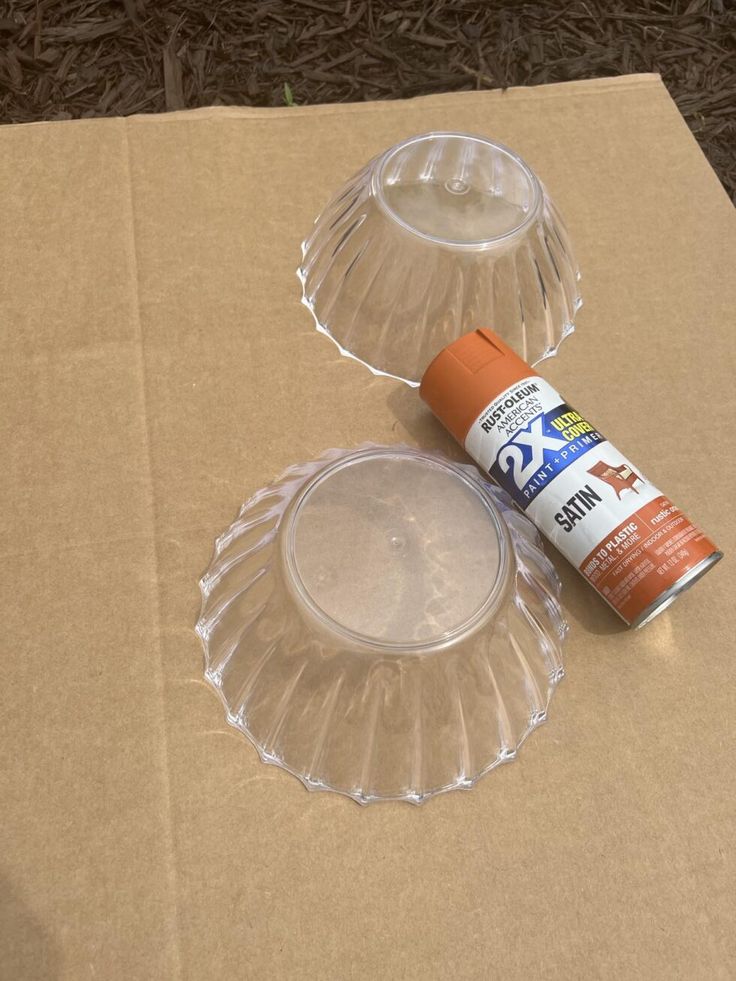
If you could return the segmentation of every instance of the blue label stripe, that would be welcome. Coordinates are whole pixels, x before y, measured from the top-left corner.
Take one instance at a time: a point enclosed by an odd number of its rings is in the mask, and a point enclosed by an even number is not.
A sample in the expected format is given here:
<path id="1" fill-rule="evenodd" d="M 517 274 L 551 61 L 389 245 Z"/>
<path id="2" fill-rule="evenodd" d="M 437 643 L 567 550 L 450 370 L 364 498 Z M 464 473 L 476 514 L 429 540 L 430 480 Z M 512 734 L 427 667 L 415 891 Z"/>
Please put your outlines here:
<path id="1" fill-rule="evenodd" d="M 604 437 L 564 402 L 549 411 L 538 415 L 525 426 L 521 428 L 502 446 L 489 470 L 491 477 L 509 492 L 518 505 L 525 510 L 545 487 L 550 485 L 554 478 L 603 441 Z"/>

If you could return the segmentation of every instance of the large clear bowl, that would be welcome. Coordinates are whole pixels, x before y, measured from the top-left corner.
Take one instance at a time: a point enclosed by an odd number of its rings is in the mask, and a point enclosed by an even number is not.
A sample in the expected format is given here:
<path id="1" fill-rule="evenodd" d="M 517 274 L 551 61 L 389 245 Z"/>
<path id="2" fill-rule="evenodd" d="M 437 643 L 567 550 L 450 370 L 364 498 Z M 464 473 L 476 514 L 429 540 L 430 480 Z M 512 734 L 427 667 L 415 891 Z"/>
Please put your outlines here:
<path id="1" fill-rule="evenodd" d="M 207 679 L 224 701 L 228 722 L 250 738 L 263 760 L 295 773 L 310 790 L 335 790 L 363 803 L 389 798 L 419 803 L 438 792 L 469 787 L 494 766 L 514 759 L 522 742 L 546 718 L 550 698 L 563 673 L 560 652 L 565 626 L 558 601 L 559 581 L 532 524 L 514 509 L 506 494 L 488 483 L 474 467 L 457 464 L 439 455 L 402 447 L 366 446 L 354 451 L 332 450 L 315 461 L 291 468 L 245 503 L 236 522 L 218 538 L 212 562 L 201 581 L 202 607 L 197 629 L 204 646 Z"/>
<path id="2" fill-rule="evenodd" d="M 320 330 L 332 338 L 343 352 L 368 365 L 375 373 L 387 374 L 416 385 L 431 360 L 449 343 L 476 327 L 490 327 L 530 364 L 555 354 L 560 343 L 573 330 L 575 314 L 581 304 L 578 269 L 562 219 L 538 178 L 521 158 L 504 146 L 478 136 L 455 133 L 430 133 L 407 140 L 379 155 L 348 182 L 319 217 L 302 247 L 303 257 L 299 271 L 304 301 Z"/>

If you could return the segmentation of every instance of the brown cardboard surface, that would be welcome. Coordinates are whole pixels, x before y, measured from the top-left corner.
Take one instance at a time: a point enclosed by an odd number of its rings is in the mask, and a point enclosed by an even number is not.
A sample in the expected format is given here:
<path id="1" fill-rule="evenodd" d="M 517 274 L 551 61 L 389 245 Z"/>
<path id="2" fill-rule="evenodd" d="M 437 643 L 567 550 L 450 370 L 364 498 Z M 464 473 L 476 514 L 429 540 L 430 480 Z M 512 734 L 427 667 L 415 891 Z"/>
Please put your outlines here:
<path id="1" fill-rule="evenodd" d="M 0 978 L 522 978 L 731 978 L 736 973 L 734 769 L 733 508 L 736 352 L 731 327 L 736 298 L 736 225 L 731 205 L 657 76 L 635 76 L 526 90 L 440 96 L 405 102 L 268 110 L 224 108 L 137 118 L 35 124 L 0 129 L 0 272 L 2 485 L 0 583 L 4 649 L 0 710 Z M 644 631 L 628 634 L 588 587 L 559 561 L 572 628 L 566 650 L 567 678 L 554 697 L 550 722 L 526 744 L 518 762 L 488 776 L 472 792 L 448 794 L 418 809 L 395 803 L 364 808 L 331 794 L 309 795 L 292 776 L 261 764 L 251 746 L 225 724 L 220 702 L 202 682 L 202 655 L 192 628 L 200 606 L 197 579 L 209 560 L 213 540 L 246 496 L 293 462 L 364 441 L 407 441 L 461 455 L 413 391 L 341 358 L 300 305 L 296 273 L 301 237 L 332 191 L 376 151 L 429 128 L 486 133 L 516 148 L 540 174 L 565 215 L 584 275 L 578 333 L 542 372 L 728 552 L 715 571 Z"/>

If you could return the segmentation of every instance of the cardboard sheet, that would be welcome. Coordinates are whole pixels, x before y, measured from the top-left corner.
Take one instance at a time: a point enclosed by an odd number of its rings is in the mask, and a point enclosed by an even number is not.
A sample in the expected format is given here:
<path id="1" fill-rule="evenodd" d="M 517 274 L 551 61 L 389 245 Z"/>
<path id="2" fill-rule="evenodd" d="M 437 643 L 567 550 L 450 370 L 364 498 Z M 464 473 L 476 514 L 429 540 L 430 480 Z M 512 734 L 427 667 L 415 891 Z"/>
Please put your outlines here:
<path id="1" fill-rule="evenodd" d="M 266 110 L 220 108 L 160 116 L 38 124 L 0 128 L 1 535 L 2 685 L 0 689 L 0 977 L 11 979 L 432 978 L 730 978 L 736 974 L 734 767 L 734 564 L 736 223 L 729 201 L 656 75 L 527 89 L 439 96 L 404 102 Z M 296 275 L 300 240 L 331 193 L 371 155 L 404 137 L 434 128 L 485 133 L 514 147 L 541 175 L 566 219 L 584 276 L 578 332 L 542 372 L 726 550 L 726 560 L 646 630 L 630 634 L 558 557 L 571 629 L 566 650 L 567 677 L 554 698 L 550 722 L 525 745 L 518 762 L 488 776 L 470 793 L 450 793 L 419 808 L 394 803 L 365 809 L 332 794 L 309 795 L 293 777 L 260 763 L 253 748 L 225 724 L 221 704 L 202 681 L 202 655 L 193 627 L 199 609 L 198 577 L 242 500 L 288 465 L 332 447 L 396 440 L 461 454 L 410 389 L 342 359 L 302 307 Z"/>

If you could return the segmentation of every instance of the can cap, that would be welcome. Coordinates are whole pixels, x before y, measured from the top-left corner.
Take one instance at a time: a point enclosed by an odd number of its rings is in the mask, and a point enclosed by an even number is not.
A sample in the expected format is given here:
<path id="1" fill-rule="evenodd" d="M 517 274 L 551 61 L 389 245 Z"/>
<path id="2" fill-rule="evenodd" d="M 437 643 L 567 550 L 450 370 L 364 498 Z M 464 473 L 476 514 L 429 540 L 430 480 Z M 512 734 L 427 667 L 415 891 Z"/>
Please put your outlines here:
<path id="1" fill-rule="evenodd" d="M 459 338 L 441 351 L 425 370 L 420 386 L 420 396 L 455 438 L 463 445 L 472 424 L 491 401 L 517 381 L 538 374 L 493 332 L 486 328 L 481 328 Z"/>

